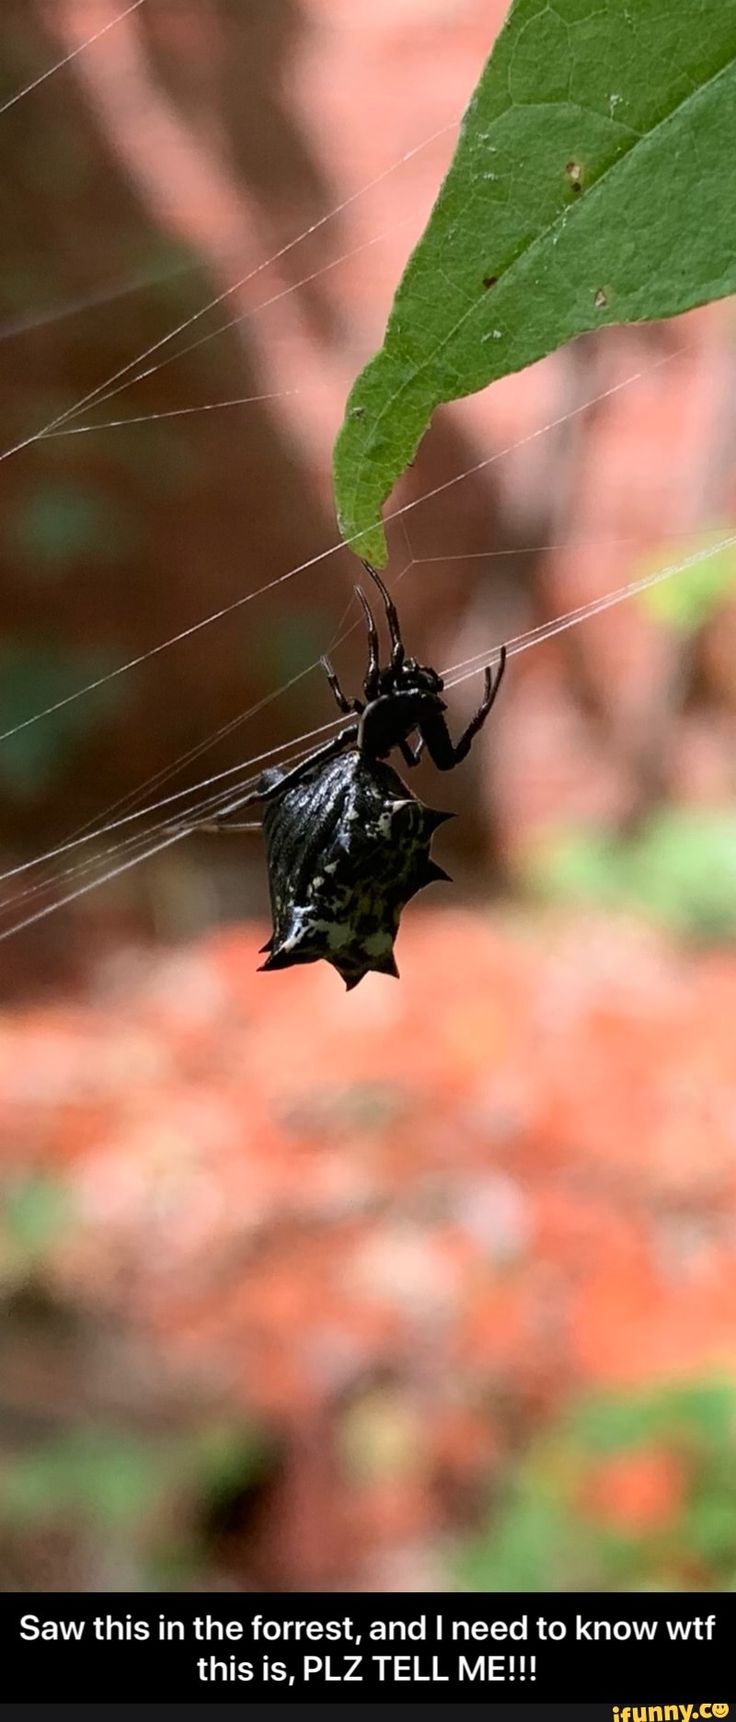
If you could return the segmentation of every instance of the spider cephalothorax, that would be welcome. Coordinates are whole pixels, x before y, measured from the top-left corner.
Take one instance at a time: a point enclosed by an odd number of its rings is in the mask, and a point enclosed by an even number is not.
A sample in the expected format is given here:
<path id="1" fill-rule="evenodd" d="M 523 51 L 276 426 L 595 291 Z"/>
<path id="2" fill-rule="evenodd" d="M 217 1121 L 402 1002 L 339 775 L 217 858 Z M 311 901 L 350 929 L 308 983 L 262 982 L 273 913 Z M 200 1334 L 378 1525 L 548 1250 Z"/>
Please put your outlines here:
<path id="1" fill-rule="evenodd" d="M 406 656 L 395 606 L 376 570 L 363 564 L 382 596 L 391 640 L 390 663 L 381 668 L 377 627 L 365 592 L 356 588 L 367 621 L 368 659 L 362 698 L 347 699 L 329 659 L 321 660 L 337 704 L 354 721 L 292 769 L 263 772 L 255 790 L 236 804 L 238 809 L 258 799 L 264 803 L 263 823 L 274 927 L 263 968 L 269 971 L 324 958 L 338 970 L 350 990 L 369 970 L 398 975 L 393 950 L 402 908 L 416 892 L 433 881 L 450 877 L 430 858 L 433 831 L 451 815 L 424 807 L 385 760 L 396 748 L 408 766 L 416 766 L 424 748 L 440 771 L 461 763 L 490 711 L 501 682 L 506 656 L 503 647 L 495 680 L 486 668 L 484 699 L 456 745 L 452 743 L 444 715 L 443 682 L 437 671 Z M 222 829 L 233 808 L 208 826 Z"/>

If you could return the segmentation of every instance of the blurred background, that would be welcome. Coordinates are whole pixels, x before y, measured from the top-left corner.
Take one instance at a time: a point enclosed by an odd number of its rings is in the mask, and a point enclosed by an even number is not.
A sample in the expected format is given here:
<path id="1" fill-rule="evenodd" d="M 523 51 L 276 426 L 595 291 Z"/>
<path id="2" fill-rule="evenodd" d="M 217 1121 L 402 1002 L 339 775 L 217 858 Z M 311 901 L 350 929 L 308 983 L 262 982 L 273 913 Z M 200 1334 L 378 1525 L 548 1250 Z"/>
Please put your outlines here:
<path id="1" fill-rule="evenodd" d="M 736 1578 L 736 561 L 726 553 L 513 659 L 494 719 L 438 799 L 459 813 L 435 848 L 455 880 L 406 913 L 398 943 L 401 983 L 371 975 L 350 998 L 325 964 L 267 978 L 254 973 L 268 918 L 260 839 L 192 837 L 2 940 L 0 1043 L 0 1583 L 6 1588 L 728 1588 Z M 503 0 L 278 0 L 146 0 L 80 53 L 118 14 L 118 0 L 5 0 L 0 28 L 0 116 L 4 153 L 0 356 L 1 450 L 23 442 L 156 346 L 86 410 L 1 466 L 0 574 L 0 858 L 4 876 L 140 792 L 151 802 L 311 730 L 334 715 L 315 661 L 354 620 L 355 560 L 343 549 L 244 604 L 238 601 L 336 544 L 329 459 L 350 383 L 380 340 L 394 288 L 452 154 L 457 124 L 506 9 Z M 483 460 L 490 463 L 392 525 L 392 565 L 407 637 L 421 660 L 445 667 L 681 558 L 733 528 L 736 373 L 733 306 L 726 302 L 660 326 L 604 331 L 438 416 L 396 501 L 412 501 Z M 3 878 L 3 930 L 88 880 L 78 874 L 28 898 L 34 874 Z M 334 652 L 346 686 L 362 674 L 359 631 Z M 451 696 L 456 730 L 480 696 L 476 677 Z M 225 617 L 146 658 L 162 642 L 236 603 Z M 97 679 L 101 686 L 32 724 L 25 721 Z M 67 55 L 75 58 L 18 101 L 12 98 Z M 417 792 L 437 801 L 430 767 Z"/>

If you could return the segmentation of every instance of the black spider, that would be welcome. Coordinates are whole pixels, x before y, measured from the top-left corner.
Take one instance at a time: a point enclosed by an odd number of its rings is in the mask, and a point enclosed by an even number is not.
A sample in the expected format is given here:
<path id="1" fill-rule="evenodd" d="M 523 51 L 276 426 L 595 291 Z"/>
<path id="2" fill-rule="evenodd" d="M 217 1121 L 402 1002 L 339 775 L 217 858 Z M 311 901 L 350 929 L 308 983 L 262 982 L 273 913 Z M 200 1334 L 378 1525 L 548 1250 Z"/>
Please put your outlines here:
<path id="1" fill-rule="evenodd" d="M 456 744 L 452 742 L 444 715 L 443 680 L 436 671 L 406 655 L 395 605 L 377 571 L 363 563 L 382 598 L 391 640 L 390 662 L 380 666 L 378 631 L 365 591 L 355 588 L 365 615 L 368 634 L 368 659 L 363 699 L 347 700 L 330 660 L 321 660 L 340 711 L 356 720 L 290 770 L 264 771 L 255 790 L 238 803 L 238 809 L 258 800 L 265 804 L 262 824 L 266 845 L 274 928 L 263 969 L 271 970 L 326 958 L 352 988 L 370 969 L 397 975 L 393 947 L 402 908 L 417 891 L 435 879 L 449 878 L 429 856 L 431 837 L 438 824 L 452 816 L 425 808 L 384 760 L 397 748 L 408 766 L 416 766 L 424 748 L 439 770 L 450 770 L 465 759 L 497 696 L 506 663 L 506 650 L 502 647 L 495 679 L 486 667 L 483 701 Z M 226 813 L 206 824 L 205 829 L 235 829 Z"/>

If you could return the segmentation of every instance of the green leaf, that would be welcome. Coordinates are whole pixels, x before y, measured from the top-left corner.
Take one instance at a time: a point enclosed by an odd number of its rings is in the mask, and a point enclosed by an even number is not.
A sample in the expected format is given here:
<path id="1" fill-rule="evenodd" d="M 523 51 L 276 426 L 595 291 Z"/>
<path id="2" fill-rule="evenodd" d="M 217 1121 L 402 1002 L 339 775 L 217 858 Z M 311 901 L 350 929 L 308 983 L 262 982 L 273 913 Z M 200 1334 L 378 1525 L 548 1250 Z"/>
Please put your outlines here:
<path id="1" fill-rule="evenodd" d="M 630 0 L 515 0 L 465 117 L 457 150 L 425 232 L 398 287 L 383 346 L 356 381 L 335 450 L 334 481 L 341 533 L 379 565 L 386 561 L 380 506 L 411 459 L 436 406 L 468 394 L 538 359 L 583 331 L 603 325 L 667 317 L 736 290 L 736 159 L 732 145 L 736 84 L 736 0 Z"/>

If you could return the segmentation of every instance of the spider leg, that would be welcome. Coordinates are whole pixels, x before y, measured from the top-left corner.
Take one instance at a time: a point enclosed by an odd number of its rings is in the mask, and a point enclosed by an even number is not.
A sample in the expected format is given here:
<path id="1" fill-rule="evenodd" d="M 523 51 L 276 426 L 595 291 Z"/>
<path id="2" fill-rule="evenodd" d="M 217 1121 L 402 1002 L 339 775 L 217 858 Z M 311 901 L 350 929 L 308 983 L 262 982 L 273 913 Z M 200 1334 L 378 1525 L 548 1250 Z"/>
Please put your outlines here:
<path id="1" fill-rule="evenodd" d="M 200 822 L 190 829 L 213 834 L 239 834 L 247 832 L 259 831 L 261 827 L 260 822 L 226 823 L 228 815 L 216 816 L 209 820 Z"/>
<path id="2" fill-rule="evenodd" d="M 449 770 L 463 761 L 469 752 L 473 740 L 487 719 L 498 693 L 506 666 L 507 656 L 506 647 L 502 646 L 500 652 L 498 669 L 494 678 L 489 666 L 485 671 L 484 696 L 480 706 L 456 744 L 452 743 L 444 718 L 440 716 L 423 725 L 423 738 L 434 764 L 441 770 Z"/>
<path id="3" fill-rule="evenodd" d="M 260 792 L 256 789 L 239 798 L 221 812 L 205 820 L 195 821 L 190 824 L 182 823 L 174 823 L 165 829 L 172 831 L 181 831 L 189 834 L 195 831 L 205 831 L 211 833 L 219 833 L 225 831 L 244 831 L 260 829 L 260 825 L 255 823 L 249 824 L 229 825 L 227 822 L 232 814 L 238 812 L 262 798 Z"/>
<path id="4" fill-rule="evenodd" d="M 391 664 L 394 669 L 400 668 L 405 658 L 405 650 L 402 639 L 397 609 L 386 586 L 376 570 L 366 561 L 362 559 L 365 569 L 377 587 L 382 597 L 391 639 L 392 650 L 391 655 Z"/>
<path id="5" fill-rule="evenodd" d="M 354 712 L 361 713 L 363 708 L 361 702 L 357 700 L 348 700 L 342 689 L 336 672 L 328 656 L 322 656 L 320 663 L 326 675 L 334 697 L 339 708 L 346 716 Z"/>
<path id="6" fill-rule="evenodd" d="M 485 722 L 490 713 L 500 688 L 506 666 L 507 654 L 505 645 L 500 648 L 498 669 L 493 677 L 490 667 L 486 667 L 484 681 L 484 696 L 481 704 L 454 749 L 455 756 L 454 763 L 458 765 L 467 755 L 474 738 Z"/>
<path id="7" fill-rule="evenodd" d="M 238 800 L 220 814 L 206 821 L 198 821 L 182 828 L 188 832 L 199 830 L 214 832 L 259 829 L 256 825 L 231 826 L 227 824 L 230 815 L 257 801 L 262 802 L 270 800 L 284 791 L 293 787 L 310 771 L 315 763 L 324 763 L 338 754 L 357 739 L 359 726 L 355 722 L 343 730 L 264 788 L 257 788 Z M 170 828 L 180 830 L 181 826 Z"/>
<path id="8" fill-rule="evenodd" d="M 424 746 L 424 741 L 421 735 L 416 745 L 412 745 L 409 741 L 405 739 L 399 742 L 399 748 L 403 758 L 407 766 L 414 767 L 419 763 Z"/>
<path id="9" fill-rule="evenodd" d="M 364 681 L 364 690 L 366 701 L 370 702 L 378 696 L 380 686 L 379 643 L 375 620 L 366 596 L 361 587 L 356 585 L 355 591 L 363 609 L 366 621 L 368 636 L 368 664 Z"/>
<path id="10" fill-rule="evenodd" d="M 359 725 L 355 723 L 348 726 L 296 764 L 292 769 L 278 778 L 266 788 L 257 793 L 257 798 L 262 801 L 271 799 L 300 782 L 311 770 L 316 763 L 325 763 L 337 755 L 357 740 Z"/>

